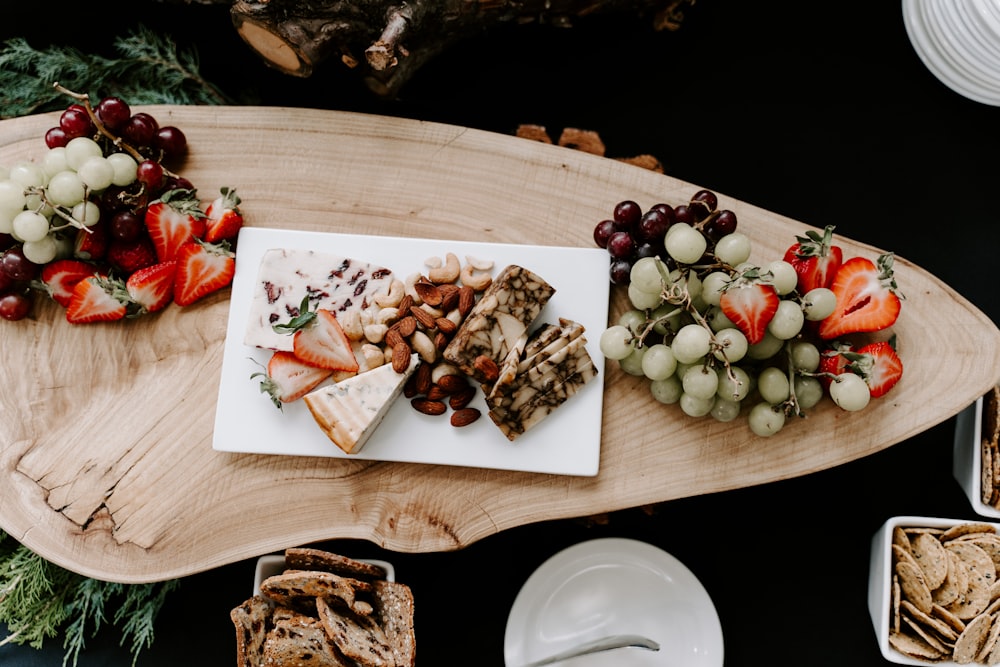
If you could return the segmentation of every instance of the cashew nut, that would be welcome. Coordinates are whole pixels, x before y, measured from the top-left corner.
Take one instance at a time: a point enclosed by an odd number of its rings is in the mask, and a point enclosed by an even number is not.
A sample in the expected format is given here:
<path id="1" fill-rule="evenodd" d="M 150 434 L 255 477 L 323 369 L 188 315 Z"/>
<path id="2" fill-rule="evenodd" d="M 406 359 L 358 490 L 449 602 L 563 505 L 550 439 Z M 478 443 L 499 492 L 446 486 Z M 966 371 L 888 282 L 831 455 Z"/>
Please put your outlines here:
<path id="1" fill-rule="evenodd" d="M 425 278 L 419 273 L 411 273 L 406 279 L 404 283 L 404 290 L 405 294 L 411 296 L 414 305 L 418 305 L 422 303 L 422 299 L 415 289 L 415 284 Z"/>
<path id="2" fill-rule="evenodd" d="M 424 263 L 428 268 L 434 269 L 438 268 L 442 266 L 443 262 L 440 257 L 431 257 L 426 259 Z"/>
<path id="3" fill-rule="evenodd" d="M 466 260 L 467 264 L 471 265 L 475 269 L 479 271 L 491 271 L 494 267 L 494 262 L 491 260 L 483 260 L 467 255 Z"/>
<path id="4" fill-rule="evenodd" d="M 453 253 L 450 252 L 446 254 L 444 266 L 430 269 L 428 273 L 428 277 L 434 284 L 453 283 L 459 278 L 461 266 L 459 258 Z"/>
<path id="5" fill-rule="evenodd" d="M 453 365 L 446 363 L 440 363 L 433 366 L 431 373 L 431 381 L 436 384 L 441 378 L 447 375 L 461 375 L 461 371 Z"/>
<path id="6" fill-rule="evenodd" d="M 477 272 L 473 265 L 470 263 L 463 266 L 460 273 L 462 283 L 470 287 L 477 292 L 485 291 L 492 283 L 492 278 L 490 274 L 486 272 Z"/>
<path id="7" fill-rule="evenodd" d="M 396 320 L 399 316 L 398 308 L 394 307 L 384 307 L 379 311 L 375 317 L 375 324 L 388 324 Z"/>
<path id="8" fill-rule="evenodd" d="M 394 307 L 398 306 L 404 295 L 405 291 L 405 285 L 400 279 L 393 279 L 387 293 L 381 293 L 376 295 L 373 300 L 381 308 Z"/>
<path id="9" fill-rule="evenodd" d="M 364 327 L 364 337 L 371 343 L 379 343 L 383 340 L 388 329 L 387 324 L 371 324 Z"/>
<path id="10" fill-rule="evenodd" d="M 363 325 L 362 325 L 360 312 L 356 310 L 347 310 L 338 317 L 338 321 L 349 340 L 356 341 L 361 341 L 364 337 Z"/>
<path id="11" fill-rule="evenodd" d="M 444 316 L 444 312 L 438 308 L 431 306 L 426 303 L 424 303 L 419 306 L 420 309 L 424 311 L 430 315 L 435 319 Z"/>
<path id="12" fill-rule="evenodd" d="M 369 370 L 385 364 L 385 356 L 383 351 L 378 345 L 367 343 L 361 346 L 361 352 L 365 363 L 365 367 Z"/>
<path id="13" fill-rule="evenodd" d="M 455 324 L 459 326 L 462 324 L 464 318 L 459 310 L 456 308 L 448 312 L 448 313 L 444 316 Z"/>
<path id="14" fill-rule="evenodd" d="M 412 348 L 420 357 L 424 361 L 428 363 L 434 363 L 437 355 L 437 349 L 430 337 L 421 331 L 416 331 L 410 339 L 410 343 Z"/>

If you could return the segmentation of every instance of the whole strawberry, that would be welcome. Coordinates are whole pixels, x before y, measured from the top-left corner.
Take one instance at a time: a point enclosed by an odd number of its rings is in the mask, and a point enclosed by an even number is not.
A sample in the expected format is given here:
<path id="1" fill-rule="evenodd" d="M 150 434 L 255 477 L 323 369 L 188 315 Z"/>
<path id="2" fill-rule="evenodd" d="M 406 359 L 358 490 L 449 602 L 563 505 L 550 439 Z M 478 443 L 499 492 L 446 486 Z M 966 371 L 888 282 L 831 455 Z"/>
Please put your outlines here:
<path id="1" fill-rule="evenodd" d="M 816 288 L 830 288 L 835 276 L 843 261 L 843 249 L 833 244 L 833 234 L 834 226 L 827 226 L 821 234 L 813 230 L 807 231 L 805 236 L 796 236 L 796 242 L 786 250 L 783 259 L 794 267 L 798 277 L 797 288 L 798 292 L 803 295 Z"/>

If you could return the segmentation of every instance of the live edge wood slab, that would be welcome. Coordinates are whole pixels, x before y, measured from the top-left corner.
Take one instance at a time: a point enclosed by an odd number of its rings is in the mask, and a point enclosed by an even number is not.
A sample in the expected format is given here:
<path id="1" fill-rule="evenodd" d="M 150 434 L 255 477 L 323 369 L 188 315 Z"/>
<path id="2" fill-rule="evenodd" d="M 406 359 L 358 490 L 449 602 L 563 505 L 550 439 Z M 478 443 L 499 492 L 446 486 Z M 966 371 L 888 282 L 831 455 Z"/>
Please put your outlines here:
<path id="1" fill-rule="evenodd" d="M 765 440 L 751 435 L 743 418 L 730 423 L 684 417 L 677 408 L 655 404 L 644 381 L 607 366 L 600 473 L 586 478 L 442 466 L 220 453 L 211 447 L 229 299 L 228 290 L 187 308 L 171 307 L 156 316 L 108 325 L 69 326 L 60 307 L 43 302 L 29 319 L 0 326 L 0 528 L 45 558 L 87 576 L 125 582 L 146 582 L 181 576 L 295 545 L 336 538 L 363 538 L 392 550 L 412 552 L 455 550 L 507 528 L 538 521 L 584 515 L 753 485 L 820 471 L 886 449 L 953 416 L 989 390 L 1000 376 L 1000 332 L 988 317 L 928 272 L 897 256 L 896 278 L 907 298 L 895 330 L 906 371 L 899 386 L 859 414 L 846 414 L 826 399 L 808 418 Z M 319 231 L 384 235 L 591 247 L 593 225 L 624 197 L 643 204 L 686 201 L 697 186 L 629 164 L 539 142 L 447 125 L 349 113 L 286 108 L 148 107 L 161 124 L 175 124 L 186 132 L 192 152 L 182 170 L 207 198 L 225 184 L 239 189 L 248 225 Z M 754 258 L 776 259 L 806 225 L 719 194 L 722 206 L 733 209 L 754 244 Z M 55 114 L 0 121 L 0 165 L 41 157 L 44 131 L 56 123 Z M 878 256 L 881 250 L 840 237 L 846 255 Z M 612 319 L 624 308 L 624 296 L 617 289 L 608 310 Z"/>

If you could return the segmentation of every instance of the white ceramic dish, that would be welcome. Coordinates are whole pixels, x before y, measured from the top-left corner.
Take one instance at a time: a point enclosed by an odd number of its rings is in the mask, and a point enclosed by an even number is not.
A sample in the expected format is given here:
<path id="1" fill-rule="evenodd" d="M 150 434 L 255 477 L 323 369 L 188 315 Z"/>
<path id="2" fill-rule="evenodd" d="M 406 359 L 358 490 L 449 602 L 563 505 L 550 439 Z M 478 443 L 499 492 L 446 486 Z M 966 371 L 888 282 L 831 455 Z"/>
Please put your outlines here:
<path id="1" fill-rule="evenodd" d="M 285 557 L 282 555 L 271 555 L 262 556 L 256 561 L 253 589 L 253 595 L 259 595 L 261 592 L 261 584 L 265 579 L 282 573 L 285 568 Z M 380 566 L 386 571 L 386 580 L 391 581 L 395 581 L 395 575 L 394 566 L 387 561 L 370 559 L 358 559 L 361 561 Z"/>
<path id="2" fill-rule="evenodd" d="M 890 617 L 891 613 L 892 561 L 891 547 L 893 530 L 898 526 L 914 526 L 946 529 L 962 523 L 969 523 L 968 519 L 954 519 L 916 516 L 897 516 L 887 520 L 873 537 L 871 547 L 868 590 L 868 605 L 871 618 L 881 653 L 886 660 L 894 663 L 908 665 L 922 665 L 935 664 L 942 665 L 957 664 L 950 660 L 931 662 L 927 660 L 918 660 L 905 655 L 895 650 L 889 643 Z"/>
<path id="3" fill-rule="evenodd" d="M 577 659 L 566 664 L 585 664 L 592 667 L 630 665 L 705 667 L 720 667 L 723 663 L 723 636 L 717 612 L 706 590 L 689 569 L 665 551 L 644 542 L 618 538 L 601 538 L 574 545 L 552 556 L 529 577 L 518 594 L 510 612 L 505 632 L 504 653 L 506 667 L 516 667 L 561 651 L 581 642 L 612 634 L 640 634 L 659 642 L 661 649 L 656 652 L 631 648 L 618 649 Z"/>
<path id="4" fill-rule="evenodd" d="M 982 516 L 994 519 L 1000 519 L 1000 510 L 982 502 L 982 452 L 981 447 L 984 400 L 981 398 L 957 415 L 953 449 L 953 475 L 965 492 L 975 512 Z"/>
<path id="5" fill-rule="evenodd" d="M 386 266 L 403 278 L 424 269 L 425 258 L 442 257 L 448 252 L 494 260 L 498 271 L 511 262 L 533 270 L 557 289 L 536 322 L 557 322 L 561 316 L 583 323 L 588 339 L 587 347 L 599 375 L 539 424 L 511 443 L 487 416 L 481 393 L 472 405 L 483 410 L 483 417 L 467 427 L 452 428 L 446 418 L 418 414 L 404 398 L 397 401 L 361 452 L 350 457 L 358 459 L 452 465 L 593 477 L 598 472 L 603 404 L 604 357 L 598 348 L 599 338 L 607 325 L 609 290 L 607 251 L 600 249 L 530 246 L 336 234 L 245 227 L 240 234 L 227 331 L 213 441 L 215 450 L 243 453 L 347 458 L 320 430 L 302 400 L 287 405 L 280 412 L 259 389 L 259 381 L 250 377 L 268 363 L 270 352 L 246 346 L 243 342 L 256 275 L 262 255 L 270 248 L 303 248 L 361 259 Z"/>

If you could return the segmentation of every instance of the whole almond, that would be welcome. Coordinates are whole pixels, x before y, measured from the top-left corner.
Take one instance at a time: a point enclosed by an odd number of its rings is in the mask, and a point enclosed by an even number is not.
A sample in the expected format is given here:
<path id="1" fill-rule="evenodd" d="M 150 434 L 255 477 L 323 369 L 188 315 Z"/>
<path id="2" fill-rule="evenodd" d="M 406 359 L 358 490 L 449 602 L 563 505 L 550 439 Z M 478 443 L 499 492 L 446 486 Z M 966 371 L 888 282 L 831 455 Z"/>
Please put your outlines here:
<path id="1" fill-rule="evenodd" d="M 435 336 L 434 341 L 434 345 L 438 350 L 443 352 L 450 342 L 450 338 L 439 331 Z"/>
<path id="2" fill-rule="evenodd" d="M 473 365 L 475 369 L 484 382 L 491 383 L 495 382 L 499 376 L 499 369 L 495 361 L 484 355 L 480 355 L 475 358 Z"/>
<path id="3" fill-rule="evenodd" d="M 410 365 L 412 352 L 408 343 L 402 341 L 393 346 L 392 351 L 392 366 L 394 371 L 401 374 L 406 372 Z"/>
<path id="4" fill-rule="evenodd" d="M 460 287 L 453 284 L 440 284 L 438 287 L 442 297 L 440 308 L 445 311 L 449 311 L 457 307 L 459 298 Z"/>
<path id="5" fill-rule="evenodd" d="M 452 374 L 442 376 L 437 383 L 447 394 L 452 394 L 469 386 L 468 382 L 464 376 Z"/>
<path id="6" fill-rule="evenodd" d="M 426 394 L 432 383 L 431 377 L 432 369 L 431 365 L 425 362 L 421 362 L 415 371 L 412 377 L 415 378 L 414 383 L 417 394 Z"/>
<path id="7" fill-rule="evenodd" d="M 412 335 L 416 329 L 417 323 L 415 319 L 412 315 L 408 315 L 397 322 L 398 330 L 402 337 L 406 338 Z"/>
<path id="8" fill-rule="evenodd" d="M 450 407 L 454 410 L 460 410 L 468 406 L 476 394 L 476 388 L 471 385 L 467 385 L 466 387 L 451 395 L 448 402 Z"/>
<path id="9" fill-rule="evenodd" d="M 398 326 L 394 325 L 387 330 L 387 331 L 383 340 L 390 349 L 394 349 L 396 345 L 405 342 L 403 337 L 400 332 Z"/>
<path id="10" fill-rule="evenodd" d="M 428 281 L 419 281 L 414 284 L 414 290 L 423 302 L 431 306 L 440 306 L 442 299 L 442 295 L 438 286 Z"/>
<path id="11" fill-rule="evenodd" d="M 459 293 L 458 308 L 460 313 L 463 318 L 466 317 L 475 305 L 475 292 L 473 288 L 466 285 L 460 286 Z"/>
<path id="12" fill-rule="evenodd" d="M 414 301 L 412 295 L 409 294 L 405 294 L 397 307 L 397 311 L 400 316 L 401 317 L 409 312 L 410 308 L 414 305 Z"/>
<path id="13" fill-rule="evenodd" d="M 440 317 L 435 319 L 435 325 L 440 332 L 446 335 L 450 335 L 454 334 L 458 327 L 453 321 L 445 317 Z"/>
<path id="14" fill-rule="evenodd" d="M 426 393 L 426 396 L 429 400 L 440 401 L 449 396 L 449 393 L 444 388 L 437 384 L 432 384 Z"/>
<path id="15" fill-rule="evenodd" d="M 417 390 L 417 374 L 415 373 L 410 375 L 410 376 L 404 384 L 402 392 L 405 398 L 412 398 L 422 393 Z"/>
<path id="16" fill-rule="evenodd" d="M 431 314 L 418 306 L 412 306 L 410 312 L 417 322 L 426 329 L 431 329 L 435 328 L 435 317 Z"/>
<path id="17" fill-rule="evenodd" d="M 411 406 L 420 413 L 428 415 L 441 415 L 447 410 L 447 406 L 443 402 L 435 400 L 430 400 L 426 398 L 413 398 L 411 401 Z"/>
<path id="18" fill-rule="evenodd" d="M 464 427 L 478 420 L 481 414 L 479 409 L 470 407 L 466 407 L 452 413 L 450 420 L 451 425 L 455 427 Z"/>

